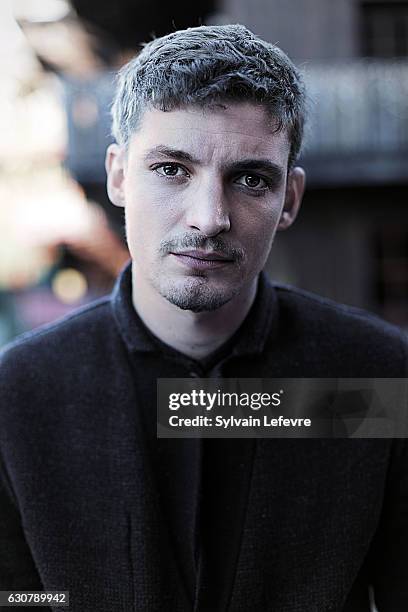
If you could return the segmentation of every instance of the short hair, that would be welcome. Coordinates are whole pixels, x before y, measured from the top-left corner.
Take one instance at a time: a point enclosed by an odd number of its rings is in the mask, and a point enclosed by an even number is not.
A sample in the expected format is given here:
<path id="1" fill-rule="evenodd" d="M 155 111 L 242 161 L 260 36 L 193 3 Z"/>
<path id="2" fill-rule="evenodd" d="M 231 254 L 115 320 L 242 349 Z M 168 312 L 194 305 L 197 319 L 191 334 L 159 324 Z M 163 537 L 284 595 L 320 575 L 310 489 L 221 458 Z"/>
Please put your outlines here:
<path id="1" fill-rule="evenodd" d="M 147 43 L 139 54 L 122 68 L 118 75 L 116 93 L 112 107 L 112 133 L 118 144 L 127 146 L 132 135 L 136 130 L 145 110 L 153 108 L 168 111 L 191 105 L 208 106 L 230 102 L 252 102 L 264 105 L 270 116 L 276 123 L 276 133 L 286 128 L 290 144 L 288 167 L 293 166 L 299 154 L 303 136 L 306 108 L 304 85 L 299 72 L 287 55 L 276 46 L 263 40 L 241 25 L 203 26 L 177 31 Z"/>

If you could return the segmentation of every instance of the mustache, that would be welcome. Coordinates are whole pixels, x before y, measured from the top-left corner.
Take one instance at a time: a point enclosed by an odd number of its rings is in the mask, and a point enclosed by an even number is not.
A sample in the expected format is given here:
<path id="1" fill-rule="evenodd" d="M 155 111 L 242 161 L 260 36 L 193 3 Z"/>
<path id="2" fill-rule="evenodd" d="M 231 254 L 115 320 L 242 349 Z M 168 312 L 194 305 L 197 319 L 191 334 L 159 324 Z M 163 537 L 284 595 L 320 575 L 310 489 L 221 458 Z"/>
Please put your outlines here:
<path id="1" fill-rule="evenodd" d="M 243 249 L 229 244 L 219 237 L 209 237 L 198 234 L 184 234 L 184 235 L 160 242 L 159 253 L 163 256 L 171 252 L 189 249 L 202 249 L 208 251 L 217 251 L 228 258 L 237 262 L 242 262 L 245 257 L 245 253 Z"/>

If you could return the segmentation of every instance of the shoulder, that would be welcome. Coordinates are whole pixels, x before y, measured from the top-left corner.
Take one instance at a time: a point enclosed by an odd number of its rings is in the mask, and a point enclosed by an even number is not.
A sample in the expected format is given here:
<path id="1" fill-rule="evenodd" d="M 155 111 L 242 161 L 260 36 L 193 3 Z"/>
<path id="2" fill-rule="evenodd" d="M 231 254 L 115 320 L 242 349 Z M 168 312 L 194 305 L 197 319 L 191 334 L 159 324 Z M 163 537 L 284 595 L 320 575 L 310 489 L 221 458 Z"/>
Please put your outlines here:
<path id="1" fill-rule="evenodd" d="M 62 429 L 69 429 L 74 421 L 92 423 L 98 413 L 119 394 L 127 373 L 124 367 L 123 345 L 115 324 L 110 299 L 104 298 L 76 311 L 54 323 L 42 327 L 21 336 L 4 348 L 0 354 L 0 446 L 11 440 L 23 440 L 32 435 L 40 440 L 45 436 L 62 436 Z"/>
<path id="2" fill-rule="evenodd" d="M 331 300 L 288 285 L 276 284 L 275 289 L 278 300 L 280 324 L 294 343 L 302 342 L 302 350 L 312 360 L 317 357 L 321 362 L 326 358 L 332 363 L 336 363 L 339 372 L 346 371 L 348 363 L 354 376 L 393 377 L 403 377 L 407 375 L 408 350 L 408 339 L 401 329 L 362 309 L 337 303 Z"/>
<path id="3" fill-rule="evenodd" d="M 0 380 L 12 372 L 16 373 L 16 369 L 26 368 L 31 371 L 44 370 L 62 362 L 66 362 L 70 358 L 74 361 L 79 361 L 84 354 L 89 352 L 91 344 L 102 342 L 112 320 L 109 297 L 104 297 L 74 311 L 61 319 L 20 335 L 12 342 L 3 347 L 0 352 Z M 24 370 L 20 372 L 21 376 Z"/>
<path id="4" fill-rule="evenodd" d="M 288 314 L 291 313 L 310 323 L 313 322 L 318 325 L 326 325 L 330 323 L 372 327 L 382 329 L 391 333 L 402 334 L 401 330 L 395 326 L 386 322 L 376 315 L 363 309 L 339 303 L 332 300 L 292 286 L 283 284 L 275 284 L 274 286 L 277 293 L 279 302 L 281 309 L 286 309 Z"/>
<path id="5" fill-rule="evenodd" d="M 378 316 L 361 308 L 340 303 L 303 289 L 275 282 L 274 287 L 277 293 L 280 304 L 295 311 L 301 309 L 303 317 L 311 318 L 319 320 L 328 319 L 362 322 L 369 322 L 382 325 L 391 329 L 399 329 L 394 326 L 386 322 Z"/>
<path id="6" fill-rule="evenodd" d="M 84 445 L 98 443 L 98 436 L 117 407 L 118 415 L 125 405 L 130 391 L 125 394 L 122 389 L 128 388 L 129 373 L 124 366 L 122 342 L 115 325 L 110 298 L 103 298 L 55 322 L 18 337 L 14 342 L 3 349 L 0 355 L 0 453 L 9 469 L 15 469 L 16 478 L 35 472 L 33 465 L 37 465 L 39 473 L 47 463 L 49 453 L 61 455 L 63 447 L 68 454 L 74 449 L 81 450 L 80 440 Z"/>

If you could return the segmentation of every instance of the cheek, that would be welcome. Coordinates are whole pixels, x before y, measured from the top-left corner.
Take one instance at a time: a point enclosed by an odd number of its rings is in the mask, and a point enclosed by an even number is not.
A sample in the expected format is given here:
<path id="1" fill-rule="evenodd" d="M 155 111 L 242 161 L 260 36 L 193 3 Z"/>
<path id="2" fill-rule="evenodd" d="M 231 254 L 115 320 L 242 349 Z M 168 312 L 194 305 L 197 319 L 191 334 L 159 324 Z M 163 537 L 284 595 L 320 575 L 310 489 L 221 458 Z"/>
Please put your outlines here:
<path id="1" fill-rule="evenodd" d="M 251 239 L 247 247 L 248 258 L 250 263 L 250 267 L 257 272 L 263 268 L 267 260 L 273 241 L 273 231 L 266 227 L 265 227 L 252 238 Z"/>
<path id="2" fill-rule="evenodd" d="M 243 224 L 245 228 L 245 241 L 249 256 L 254 256 L 261 257 L 265 251 L 269 252 L 280 218 L 280 206 L 271 207 L 265 206 L 263 210 L 260 210 L 256 216 L 252 216 L 247 214 Z"/>
<path id="3" fill-rule="evenodd" d="M 125 213 L 126 219 L 126 228 L 128 241 L 132 256 L 136 256 L 135 252 L 142 247 L 145 254 L 150 251 L 157 251 L 158 247 L 163 240 L 174 234 L 174 228 L 178 221 L 180 207 L 176 207 L 171 201 L 155 190 L 137 189 L 127 192 Z"/>

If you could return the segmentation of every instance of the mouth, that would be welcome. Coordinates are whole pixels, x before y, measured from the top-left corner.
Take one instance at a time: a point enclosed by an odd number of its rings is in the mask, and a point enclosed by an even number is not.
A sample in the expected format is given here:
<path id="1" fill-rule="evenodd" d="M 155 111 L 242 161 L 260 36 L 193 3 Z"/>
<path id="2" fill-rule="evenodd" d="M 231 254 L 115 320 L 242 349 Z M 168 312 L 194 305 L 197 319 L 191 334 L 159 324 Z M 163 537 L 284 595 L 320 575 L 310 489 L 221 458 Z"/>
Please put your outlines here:
<path id="1" fill-rule="evenodd" d="M 171 252 L 170 254 L 181 263 L 191 268 L 202 269 L 213 269 L 233 263 L 234 260 L 221 253 L 213 251 L 209 252 L 196 250 L 191 251 L 179 252 Z"/>

